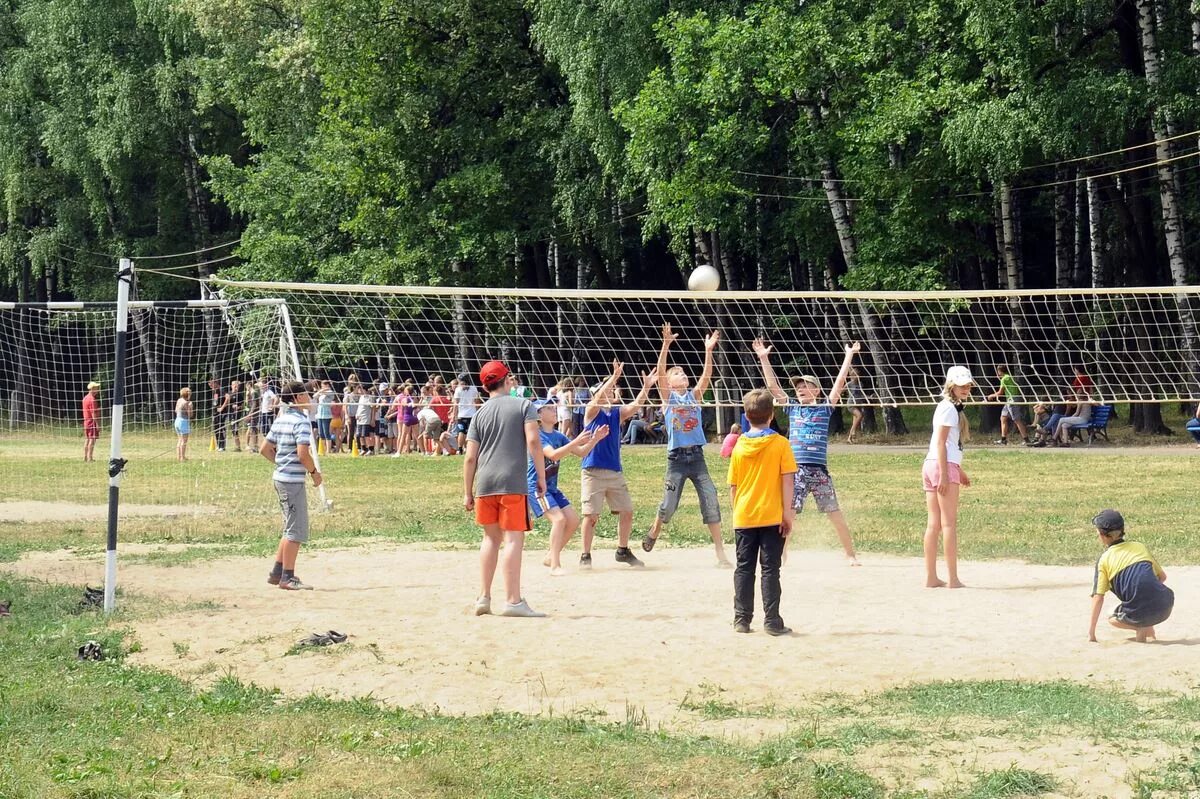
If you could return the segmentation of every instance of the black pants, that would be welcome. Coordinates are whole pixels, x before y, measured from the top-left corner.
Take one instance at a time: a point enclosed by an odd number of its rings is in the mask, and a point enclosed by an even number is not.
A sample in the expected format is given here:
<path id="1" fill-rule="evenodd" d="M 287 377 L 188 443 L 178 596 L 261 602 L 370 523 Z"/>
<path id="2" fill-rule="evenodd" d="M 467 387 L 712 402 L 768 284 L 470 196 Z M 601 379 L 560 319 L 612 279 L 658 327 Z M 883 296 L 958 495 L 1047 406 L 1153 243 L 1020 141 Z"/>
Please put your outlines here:
<path id="1" fill-rule="evenodd" d="M 765 625 L 772 628 L 785 626 L 779 612 L 781 592 L 779 573 L 785 541 L 778 525 L 764 527 L 735 529 L 736 557 L 737 562 L 734 574 L 734 622 L 743 621 L 750 624 L 754 614 L 754 587 L 756 560 L 761 564 L 761 588 Z"/>
<path id="2" fill-rule="evenodd" d="M 213 419 L 213 428 L 216 441 L 216 445 L 219 450 L 224 450 L 226 445 L 226 433 L 227 415 L 223 413 L 218 413 L 214 412 Z"/>

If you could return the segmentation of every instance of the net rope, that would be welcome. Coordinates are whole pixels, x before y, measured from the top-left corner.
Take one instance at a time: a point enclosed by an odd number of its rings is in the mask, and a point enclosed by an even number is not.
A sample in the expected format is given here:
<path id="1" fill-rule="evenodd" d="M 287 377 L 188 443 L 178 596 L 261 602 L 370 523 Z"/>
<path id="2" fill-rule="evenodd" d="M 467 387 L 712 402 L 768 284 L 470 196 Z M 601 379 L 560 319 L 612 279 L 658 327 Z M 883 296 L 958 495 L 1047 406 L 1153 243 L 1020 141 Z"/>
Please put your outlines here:
<path id="1" fill-rule="evenodd" d="M 860 341 L 858 404 L 889 406 L 930 404 L 938 398 L 948 366 L 967 365 L 988 394 L 996 388 L 995 366 L 1006 365 L 1022 387 L 1022 401 L 1063 401 L 1079 365 L 1095 382 L 1097 398 L 1107 402 L 1200 400 L 1195 319 L 1200 287 L 976 292 L 758 293 L 626 292 L 363 286 L 220 281 L 214 283 L 227 300 L 281 297 L 288 304 L 304 376 L 342 383 L 351 373 L 363 380 L 424 383 L 430 375 L 476 374 L 481 363 L 494 358 L 507 362 L 523 384 L 541 395 L 567 377 L 592 386 L 610 373 L 613 358 L 626 363 L 627 387 L 635 390 L 635 372 L 650 369 L 657 360 L 663 323 L 670 323 L 680 339 L 672 346 L 668 363 L 684 367 L 695 381 L 703 362 L 703 339 L 708 330 L 720 330 L 722 338 L 715 357 L 713 405 L 738 406 L 744 393 L 763 384 L 750 342 L 761 336 L 773 347 L 773 365 L 780 378 L 812 373 L 830 387 L 849 342 Z"/>

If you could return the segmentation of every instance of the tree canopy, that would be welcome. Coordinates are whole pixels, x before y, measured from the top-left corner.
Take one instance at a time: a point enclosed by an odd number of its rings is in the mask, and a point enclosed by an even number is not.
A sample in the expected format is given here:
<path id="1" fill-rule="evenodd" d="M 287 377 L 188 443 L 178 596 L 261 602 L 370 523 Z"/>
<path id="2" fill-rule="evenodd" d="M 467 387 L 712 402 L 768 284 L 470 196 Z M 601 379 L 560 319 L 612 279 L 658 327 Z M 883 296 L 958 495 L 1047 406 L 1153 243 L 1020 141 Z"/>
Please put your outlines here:
<path id="1" fill-rule="evenodd" d="M 1149 285 L 1195 282 L 1200 186 L 1194 163 L 1200 152 L 1200 22 L 1190 5 L 1164 0 L 1044 0 L 1018 4 L 984 0 L 758 0 L 263 0 L 3 0 L 0 8 L 0 294 L 12 300 L 110 297 L 114 257 L 200 252 L 160 262 L 175 273 L 200 278 L 213 272 L 294 281 L 548 287 L 677 288 L 696 262 L 713 263 L 733 289 L 899 289 Z M 195 294 L 197 285 L 148 273 L 142 292 L 164 297 Z"/>

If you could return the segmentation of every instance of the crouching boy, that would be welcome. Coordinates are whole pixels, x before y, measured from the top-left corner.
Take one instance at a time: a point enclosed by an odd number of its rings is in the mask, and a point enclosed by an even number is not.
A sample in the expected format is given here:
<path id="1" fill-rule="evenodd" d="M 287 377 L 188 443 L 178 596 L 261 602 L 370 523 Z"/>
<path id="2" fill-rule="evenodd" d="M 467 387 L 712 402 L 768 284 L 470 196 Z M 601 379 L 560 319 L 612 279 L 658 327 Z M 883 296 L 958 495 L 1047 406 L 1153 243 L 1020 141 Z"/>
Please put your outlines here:
<path id="1" fill-rule="evenodd" d="M 1166 574 L 1142 543 L 1125 540 L 1124 519 L 1117 510 L 1102 510 L 1091 520 L 1105 549 L 1096 564 L 1092 596 L 1092 608 L 1089 631 L 1089 641 L 1094 642 L 1097 623 L 1102 609 L 1105 594 L 1111 590 L 1121 601 L 1110 618 L 1110 623 L 1113 627 L 1135 631 L 1135 641 L 1143 643 L 1156 637 L 1154 626 L 1168 619 L 1173 609 L 1174 595 L 1171 589 L 1165 586 Z"/>
<path id="2" fill-rule="evenodd" d="M 739 438 L 733 450 L 728 474 L 735 530 L 736 564 L 734 575 L 734 630 L 740 633 L 749 633 L 754 611 L 754 587 L 756 562 L 762 560 L 761 588 L 764 616 L 764 631 L 773 636 L 790 634 L 779 613 L 781 590 L 779 574 L 784 545 L 794 519 L 793 496 L 797 464 L 787 440 L 769 428 L 774 412 L 774 402 L 770 391 L 758 389 L 744 395 L 744 411 L 751 428 Z"/>

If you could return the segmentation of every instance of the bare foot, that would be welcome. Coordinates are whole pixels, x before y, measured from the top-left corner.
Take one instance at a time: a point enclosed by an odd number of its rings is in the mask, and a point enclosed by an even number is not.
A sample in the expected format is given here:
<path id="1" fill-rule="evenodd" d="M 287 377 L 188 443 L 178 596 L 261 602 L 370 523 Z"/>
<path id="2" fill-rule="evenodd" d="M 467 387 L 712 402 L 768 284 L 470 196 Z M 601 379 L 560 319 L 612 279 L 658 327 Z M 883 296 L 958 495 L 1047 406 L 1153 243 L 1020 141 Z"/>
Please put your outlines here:
<path id="1" fill-rule="evenodd" d="M 936 578 L 932 580 L 928 580 L 925 587 L 930 588 L 942 588 L 947 586 L 946 582 Z"/>
<path id="2" fill-rule="evenodd" d="M 857 567 L 862 565 L 858 559 L 856 555 L 848 555 L 847 558 L 848 565 L 852 567 Z"/>
<path id="3" fill-rule="evenodd" d="M 546 567 L 551 567 L 551 558 L 549 554 L 546 554 L 543 560 L 542 565 Z"/>
<path id="4" fill-rule="evenodd" d="M 952 589 L 964 588 L 965 586 L 961 581 L 953 580 L 949 583 L 948 587 Z"/>

